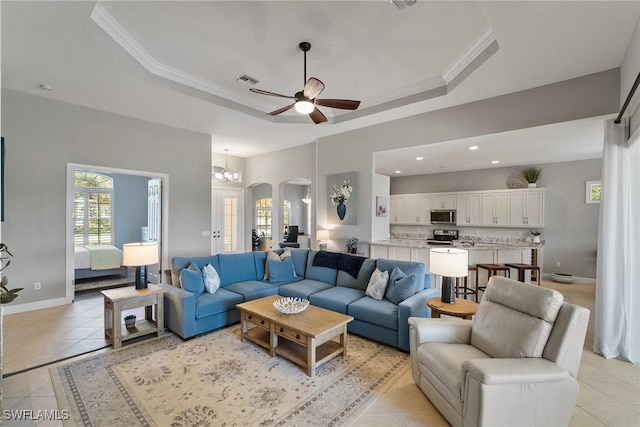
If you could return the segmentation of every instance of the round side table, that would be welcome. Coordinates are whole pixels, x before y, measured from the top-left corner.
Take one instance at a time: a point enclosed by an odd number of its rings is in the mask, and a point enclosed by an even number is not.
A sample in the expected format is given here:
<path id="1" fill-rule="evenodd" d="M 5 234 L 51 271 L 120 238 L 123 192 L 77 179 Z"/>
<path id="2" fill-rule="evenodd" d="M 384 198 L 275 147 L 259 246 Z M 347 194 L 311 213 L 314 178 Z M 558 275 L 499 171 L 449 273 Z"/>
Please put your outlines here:
<path id="1" fill-rule="evenodd" d="M 431 309 L 431 318 L 439 318 L 442 314 L 459 317 L 467 319 L 472 319 L 472 317 L 476 312 L 479 304 L 469 300 L 457 298 L 455 298 L 455 303 L 451 304 L 442 302 L 440 297 L 435 297 L 428 300 L 427 304 Z"/>

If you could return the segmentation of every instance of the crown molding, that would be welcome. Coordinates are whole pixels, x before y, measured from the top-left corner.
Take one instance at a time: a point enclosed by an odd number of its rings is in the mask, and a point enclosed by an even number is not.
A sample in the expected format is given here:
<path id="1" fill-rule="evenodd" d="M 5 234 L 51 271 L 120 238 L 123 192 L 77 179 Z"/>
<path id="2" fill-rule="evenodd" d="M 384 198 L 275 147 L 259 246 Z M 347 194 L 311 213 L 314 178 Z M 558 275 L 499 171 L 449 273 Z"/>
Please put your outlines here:
<path id="1" fill-rule="evenodd" d="M 464 72 L 465 69 L 484 53 L 491 44 L 498 41 L 492 28 L 489 28 L 474 42 L 443 72 L 442 77 L 447 85 L 457 78 L 457 76 Z"/>

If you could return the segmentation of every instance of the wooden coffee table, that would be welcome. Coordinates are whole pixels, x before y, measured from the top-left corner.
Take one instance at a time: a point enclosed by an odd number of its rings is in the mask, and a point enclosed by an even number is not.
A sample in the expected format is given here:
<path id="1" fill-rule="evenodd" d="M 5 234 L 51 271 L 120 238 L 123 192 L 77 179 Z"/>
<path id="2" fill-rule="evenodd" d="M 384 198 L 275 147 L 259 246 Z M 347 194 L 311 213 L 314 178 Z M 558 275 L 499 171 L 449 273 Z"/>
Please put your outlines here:
<path id="1" fill-rule="evenodd" d="M 442 302 L 440 297 L 435 297 L 428 300 L 427 305 L 432 309 L 431 316 L 433 318 L 439 318 L 442 314 L 459 317 L 467 319 L 472 319 L 472 317 L 476 312 L 478 307 L 478 303 L 464 299 L 455 298 L 455 303 L 451 304 Z"/>
<path id="2" fill-rule="evenodd" d="M 241 313 L 241 340 L 249 340 L 268 350 L 271 357 L 279 355 L 303 367 L 307 375 L 312 377 L 316 374 L 314 369 L 337 355 L 347 356 L 347 324 L 352 321 L 353 317 L 310 305 L 303 313 L 293 314 L 283 314 L 276 310 L 272 303 L 282 296 L 270 296 L 236 305 Z"/>

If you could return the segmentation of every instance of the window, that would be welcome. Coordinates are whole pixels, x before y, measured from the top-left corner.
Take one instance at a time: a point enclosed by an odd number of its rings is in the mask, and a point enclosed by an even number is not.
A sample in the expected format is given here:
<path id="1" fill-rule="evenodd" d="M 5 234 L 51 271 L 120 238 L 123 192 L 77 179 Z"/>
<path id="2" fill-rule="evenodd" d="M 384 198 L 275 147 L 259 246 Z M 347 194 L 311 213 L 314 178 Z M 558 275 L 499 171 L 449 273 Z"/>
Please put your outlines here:
<path id="1" fill-rule="evenodd" d="M 264 235 L 271 238 L 272 210 L 272 198 L 264 198 L 256 201 L 255 207 L 256 209 L 256 231 L 259 236 Z M 291 205 L 291 201 L 283 200 L 283 228 L 288 227 L 290 219 Z"/>
<path id="2" fill-rule="evenodd" d="M 113 179 L 101 174 L 85 171 L 75 171 L 74 224 L 74 245 L 82 245 L 113 244 Z"/>

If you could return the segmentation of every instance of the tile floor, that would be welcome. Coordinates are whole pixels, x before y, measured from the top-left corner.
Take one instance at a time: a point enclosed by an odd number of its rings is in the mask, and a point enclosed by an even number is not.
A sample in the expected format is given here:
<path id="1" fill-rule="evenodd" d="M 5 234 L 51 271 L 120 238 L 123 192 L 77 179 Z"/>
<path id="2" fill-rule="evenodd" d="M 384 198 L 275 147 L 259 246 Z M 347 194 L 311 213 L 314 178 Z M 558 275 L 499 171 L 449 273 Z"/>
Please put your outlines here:
<path id="1" fill-rule="evenodd" d="M 14 372 L 108 345 L 104 339 L 102 297 L 98 294 L 81 296 L 72 305 L 6 316 L 4 320 L 5 352 L 5 373 Z M 640 426 L 640 366 L 618 360 L 606 360 L 591 351 L 593 331 L 593 312 L 596 286 L 585 284 L 564 285 L 545 281 L 542 286 L 552 287 L 563 293 L 566 300 L 589 308 L 592 312 L 579 374 L 580 393 L 570 426 Z M 447 422 L 430 403 L 415 384 L 409 370 L 397 381 L 354 422 L 353 426 L 448 426 Z M 3 381 L 3 410 L 51 410 L 58 409 L 47 366 L 7 376 Z M 61 421 L 18 421 L 5 419 L 3 425 L 35 426 L 62 425 Z M 5 413 L 0 410 L 0 424 Z"/>

